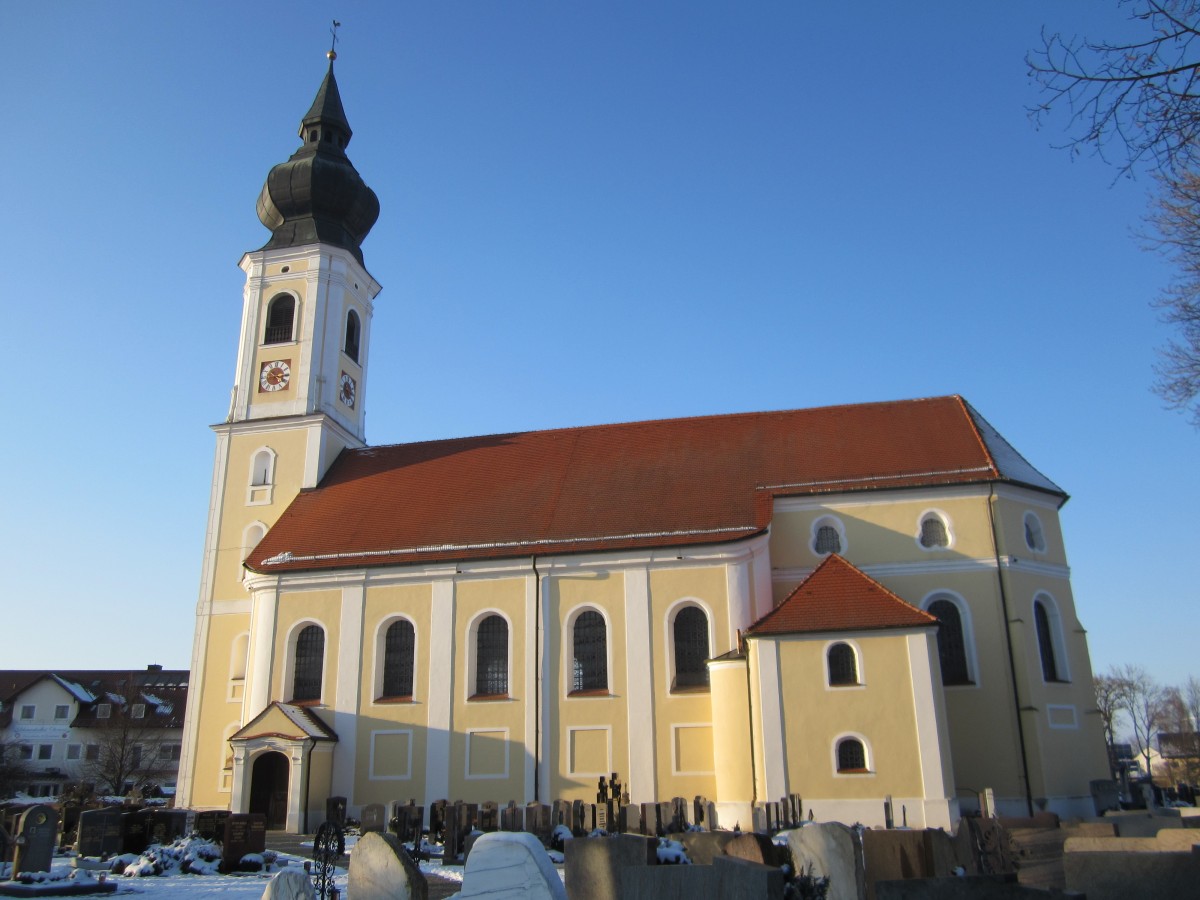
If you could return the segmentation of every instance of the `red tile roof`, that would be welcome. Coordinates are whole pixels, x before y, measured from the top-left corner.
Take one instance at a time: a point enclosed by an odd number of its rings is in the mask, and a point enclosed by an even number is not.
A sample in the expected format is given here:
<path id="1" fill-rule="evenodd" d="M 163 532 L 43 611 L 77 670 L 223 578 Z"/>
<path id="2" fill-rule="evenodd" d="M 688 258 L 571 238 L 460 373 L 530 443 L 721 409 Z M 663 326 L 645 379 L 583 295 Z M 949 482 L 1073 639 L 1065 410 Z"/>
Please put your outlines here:
<path id="1" fill-rule="evenodd" d="M 251 555 L 247 565 L 260 573 L 714 543 L 746 537 L 763 531 L 770 522 L 772 497 L 878 489 L 1004 481 L 1025 484 L 1066 498 L 1064 493 L 1025 461 L 959 396 L 803 410 L 700 417 L 455 439 L 343 451 L 317 488 L 300 493 Z"/>
<path id="2" fill-rule="evenodd" d="M 935 617 L 914 607 L 872 579 L 837 554 L 832 554 L 783 601 L 746 630 L 746 636 L 760 636 L 820 632 L 838 632 L 903 628 L 928 627 L 938 624 Z"/>

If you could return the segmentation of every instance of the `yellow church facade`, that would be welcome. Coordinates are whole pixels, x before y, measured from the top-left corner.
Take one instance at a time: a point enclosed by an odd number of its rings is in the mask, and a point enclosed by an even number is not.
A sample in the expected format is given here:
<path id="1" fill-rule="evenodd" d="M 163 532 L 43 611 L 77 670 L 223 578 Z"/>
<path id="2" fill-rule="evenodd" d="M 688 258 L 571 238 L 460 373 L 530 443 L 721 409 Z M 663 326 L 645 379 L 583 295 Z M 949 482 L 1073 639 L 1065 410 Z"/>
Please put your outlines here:
<path id="1" fill-rule="evenodd" d="M 1019 455 L 962 397 L 626 424 L 369 447 L 363 429 L 373 304 L 381 288 L 366 270 L 360 245 L 378 215 L 378 203 L 344 154 L 351 135 L 331 67 L 300 130 L 301 149 L 269 174 L 257 207 L 272 240 L 242 259 L 246 282 L 234 391 L 217 442 L 178 795 L 183 805 L 266 812 L 271 826 L 309 832 L 322 822 L 328 796 L 345 796 L 352 812 L 374 802 L 594 800 L 598 777 L 617 771 L 635 803 L 700 795 L 714 802 L 721 826 L 750 825 L 754 804 L 798 793 L 816 818 L 882 824 L 886 796 L 912 825 L 949 826 L 990 787 L 1002 812 L 1091 813 L 1090 780 L 1108 777 L 1085 635 L 1076 615 L 1058 515 L 1067 495 Z"/>

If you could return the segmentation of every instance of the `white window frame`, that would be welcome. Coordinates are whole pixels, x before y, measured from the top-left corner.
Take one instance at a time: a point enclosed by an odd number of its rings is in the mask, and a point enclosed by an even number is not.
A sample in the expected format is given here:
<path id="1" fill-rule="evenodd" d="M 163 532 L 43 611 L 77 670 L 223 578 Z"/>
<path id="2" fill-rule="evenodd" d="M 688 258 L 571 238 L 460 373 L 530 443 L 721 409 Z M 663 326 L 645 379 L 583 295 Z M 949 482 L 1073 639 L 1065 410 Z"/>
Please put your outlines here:
<path id="1" fill-rule="evenodd" d="M 942 588 L 932 591 L 924 597 L 918 606 L 922 611 L 929 612 L 930 605 L 939 600 L 945 600 L 951 602 L 957 607 L 963 632 L 964 645 L 970 684 L 952 685 L 942 685 L 945 689 L 954 690 L 978 689 L 982 684 L 982 674 L 978 663 L 972 616 L 969 605 L 960 593 Z M 939 652 L 939 669 L 940 667 L 940 650 Z"/>
<path id="2" fill-rule="evenodd" d="M 70 715 L 70 704 L 61 704 L 55 706 L 54 716 L 55 720 L 68 719 Z"/>
<path id="3" fill-rule="evenodd" d="M 112 707 L 112 703 L 99 703 L 96 708 L 96 719 L 108 719 L 111 717 Z"/>
<path id="4" fill-rule="evenodd" d="M 467 635 L 468 644 L 467 663 L 467 675 L 464 685 L 464 700 L 471 703 L 484 702 L 513 702 L 513 646 L 515 629 L 511 617 L 499 608 L 489 607 L 476 613 L 468 624 Z M 508 638 L 506 686 L 507 690 L 507 700 L 474 700 L 477 671 L 478 641 L 478 630 L 480 623 L 491 615 L 497 615 L 507 623 Z"/>
<path id="5" fill-rule="evenodd" d="M 278 458 L 277 452 L 269 446 L 264 445 L 255 449 L 250 455 L 246 499 L 246 506 L 267 505 L 272 502 L 276 481 Z M 260 467 L 260 462 L 265 463 L 266 468 L 262 475 L 266 480 L 261 482 L 256 480 Z"/>
<path id="6" fill-rule="evenodd" d="M 275 347 L 298 343 L 302 308 L 302 301 L 295 291 L 288 290 L 281 290 L 270 295 L 264 302 L 262 309 L 262 319 L 259 337 L 259 347 Z M 293 316 L 290 340 L 268 344 L 266 340 L 266 331 L 269 326 L 271 308 L 277 299 L 287 296 L 293 298 Z"/>
<path id="7" fill-rule="evenodd" d="M 600 606 L 586 601 L 571 608 L 564 619 L 561 645 L 563 649 L 562 670 L 562 696 L 564 700 L 589 700 L 611 698 L 613 694 L 613 657 L 612 622 L 606 610 Z M 579 616 L 588 611 L 600 613 L 605 625 L 605 634 L 607 694 L 572 695 L 574 680 L 574 671 L 572 662 L 575 657 L 574 648 L 574 627 Z"/>
<path id="8" fill-rule="evenodd" d="M 848 546 L 844 524 L 840 518 L 832 514 L 822 514 L 813 521 L 810 530 L 809 550 L 816 556 L 823 559 L 829 556 L 829 552 L 821 552 L 817 550 L 817 539 L 820 529 L 827 526 L 834 528 L 838 535 L 840 547 L 837 553 L 843 556 L 847 553 Z"/>
<path id="9" fill-rule="evenodd" d="M 715 615 L 709 604 L 693 596 L 689 596 L 678 599 L 667 608 L 664 618 L 665 659 L 667 663 L 665 675 L 666 679 L 665 689 L 668 696 L 686 696 L 692 693 L 704 693 L 700 691 L 685 689 L 681 691 L 673 687 L 676 674 L 674 636 L 674 620 L 683 607 L 692 606 L 698 607 L 706 616 L 708 628 L 709 659 L 716 657 L 714 627 Z"/>
<path id="10" fill-rule="evenodd" d="M 31 720 L 36 718 L 36 704 L 23 704 L 20 709 L 20 720 Z"/>
<path id="11" fill-rule="evenodd" d="M 293 702 L 297 646 L 298 638 L 302 630 L 311 625 L 321 627 L 324 637 L 323 646 L 320 697 L 315 700 L 299 701 L 307 704 L 324 705 L 325 699 L 328 695 L 329 677 L 330 630 L 327 624 L 312 617 L 297 620 L 290 628 L 286 636 L 286 649 L 284 679 L 281 685 L 281 694 L 286 698 L 285 702 Z"/>
<path id="12" fill-rule="evenodd" d="M 135 703 L 131 705 L 130 717 L 134 719 L 141 719 L 145 718 L 146 707 L 146 703 Z"/>
<path id="13" fill-rule="evenodd" d="M 1045 684 L 1057 684 L 1070 683 L 1072 680 L 1062 619 L 1058 604 L 1054 597 L 1043 589 L 1034 594 L 1030 609 L 1030 619 L 1033 633 L 1037 670 Z M 1057 681 L 1046 681 L 1041 659 L 1040 639 L 1037 633 L 1036 606 L 1040 602 L 1046 611 L 1051 639 L 1051 648 L 1054 654 Z"/>
<path id="14" fill-rule="evenodd" d="M 821 658 L 825 687 L 827 691 L 840 692 L 844 691 L 863 690 L 867 687 L 867 681 L 864 664 L 864 655 L 857 640 L 844 637 L 839 637 L 828 640 L 824 645 Z M 830 680 L 829 652 L 836 644 L 845 644 L 851 648 L 855 658 L 857 680 L 855 684 L 838 685 L 832 684 Z"/>
<path id="15" fill-rule="evenodd" d="M 385 661 L 386 639 L 387 633 L 392 625 L 401 620 L 407 621 L 413 627 L 413 692 L 410 700 L 415 703 L 418 699 L 418 691 L 420 667 L 418 663 L 419 657 L 419 631 L 416 620 L 404 613 L 394 613 L 381 620 L 376 628 L 374 642 L 374 656 L 372 694 L 369 702 L 374 705 L 387 706 L 394 705 L 394 703 L 379 703 L 378 699 L 383 696 L 383 688 Z M 510 646 L 511 644 L 511 624 L 510 626 Z"/>
<path id="16" fill-rule="evenodd" d="M 939 508 L 930 508 L 921 512 L 917 518 L 916 529 L 914 540 L 918 548 L 924 552 L 942 552 L 952 550 L 956 542 L 952 518 Z M 947 545 L 928 547 L 921 542 L 924 521 L 931 516 L 939 518 L 943 525 L 947 538 Z"/>
<path id="17" fill-rule="evenodd" d="M 82 759 L 82 745 L 77 743 L 68 744 L 66 751 L 66 761 L 78 761 Z"/>
<path id="18" fill-rule="evenodd" d="M 1032 552 L 1041 553 L 1047 553 L 1048 544 L 1043 524 L 1039 516 L 1033 510 L 1026 510 L 1023 515 L 1022 524 L 1026 547 Z M 1034 523 L 1037 536 L 1041 537 L 1041 546 L 1035 546 L 1029 539 L 1030 531 L 1029 524 L 1031 520 Z"/>
<path id="19" fill-rule="evenodd" d="M 834 778 L 859 778 L 874 777 L 877 773 L 875 756 L 870 741 L 862 734 L 858 732 L 844 732 L 836 735 L 831 744 L 831 764 Z M 841 742 L 850 739 L 859 741 L 863 749 L 865 766 L 865 772 L 850 772 L 840 771 L 838 765 L 838 749 Z"/>

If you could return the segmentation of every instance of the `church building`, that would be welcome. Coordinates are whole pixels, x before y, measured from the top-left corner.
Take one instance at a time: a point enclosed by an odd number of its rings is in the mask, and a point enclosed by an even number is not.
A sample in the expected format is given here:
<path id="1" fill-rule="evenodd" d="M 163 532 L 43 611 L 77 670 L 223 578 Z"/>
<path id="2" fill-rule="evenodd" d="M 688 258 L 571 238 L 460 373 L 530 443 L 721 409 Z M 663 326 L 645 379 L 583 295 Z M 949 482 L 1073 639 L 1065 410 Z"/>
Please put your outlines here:
<path id="1" fill-rule="evenodd" d="M 1026 460 L 962 396 L 704 417 L 369 446 L 364 431 L 374 302 L 381 289 L 365 267 L 361 244 L 379 215 L 379 202 L 345 155 L 352 134 L 335 79 L 331 65 L 300 128 L 301 147 L 268 174 L 257 208 L 271 240 L 241 259 L 246 279 L 233 397 L 217 439 L 178 792 L 180 805 L 266 813 L 269 827 L 311 832 L 323 821 L 326 797 L 346 796 L 351 814 L 374 802 L 594 800 L 598 776 L 618 772 L 634 803 L 700 795 L 714 802 L 719 826 L 750 825 L 754 804 L 798 793 L 817 819 L 883 824 L 886 796 L 911 826 L 951 826 L 990 787 L 1002 813 L 1092 814 L 1090 780 L 1109 777 L 1084 629 L 1077 618 L 1058 516 L 1067 494 Z"/>

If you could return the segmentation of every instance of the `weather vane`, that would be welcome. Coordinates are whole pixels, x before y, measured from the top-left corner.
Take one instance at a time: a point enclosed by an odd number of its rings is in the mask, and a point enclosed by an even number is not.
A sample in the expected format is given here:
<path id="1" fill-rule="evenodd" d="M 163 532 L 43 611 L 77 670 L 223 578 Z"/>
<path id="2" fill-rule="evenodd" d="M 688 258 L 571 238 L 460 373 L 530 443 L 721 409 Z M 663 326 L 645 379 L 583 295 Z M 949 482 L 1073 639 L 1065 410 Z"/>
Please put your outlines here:
<path id="1" fill-rule="evenodd" d="M 337 56 L 336 51 L 336 45 L 338 38 L 337 33 L 337 29 L 341 27 L 341 23 L 336 20 L 332 20 L 332 26 L 330 30 L 332 38 L 330 51 L 326 55 L 331 61 L 336 60 Z"/>

